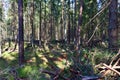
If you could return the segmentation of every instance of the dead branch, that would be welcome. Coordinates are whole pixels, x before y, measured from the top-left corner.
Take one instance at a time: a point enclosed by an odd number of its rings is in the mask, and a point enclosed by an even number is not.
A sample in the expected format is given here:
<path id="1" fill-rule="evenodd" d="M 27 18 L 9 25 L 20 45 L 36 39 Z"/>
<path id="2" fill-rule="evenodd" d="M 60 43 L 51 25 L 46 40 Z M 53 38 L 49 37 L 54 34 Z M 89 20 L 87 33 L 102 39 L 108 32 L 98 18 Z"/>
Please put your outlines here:
<path id="1" fill-rule="evenodd" d="M 104 63 L 103 62 L 103 66 L 104 66 L 108 69 L 118 74 L 119 76 L 120 74 L 120 72 L 119 72 L 113 68 L 109 66 Z"/>
<path id="2" fill-rule="evenodd" d="M 105 66 L 99 67 L 101 66 L 95 68 L 99 68 L 101 70 L 106 70 L 106 67 Z M 120 69 L 120 66 L 113 66 L 112 68 L 116 69 Z"/>
<path id="3" fill-rule="evenodd" d="M 96 31 L 101 24 L 102 23 L 98 24 L 95 28 L 95 30 L 94 30 L 92 35 L 86 43 L 87 44 L 91 41 L 94 36 L 96 32 Z"/>
<path id="4" fill-rule="evenodd" d="M 120 66 L 113 66 L 114 69 L 120 69 Z"/>
<path id="5" fill-rule="evenodd" d="M 112 65 L 114 61 L 120 54 L 120 48 L 117 54 L 117 55 L 114 56 L 110 64 L 111 65 Z"/>
<path id="6" fill-rule="evenodd" d="M 103 6 L 102 8 L 95 16 L 91 18 L 89 22 L 85 25 L 85 27 L 89 25 L 95 18 L 107 8 L 110 4 L 112 0 L 108 1 L 110 2 L 106 1 L 106 2 Z M 106 3 L 107 3 L 107 4 L 106 5 Z"/>
<path id="7" fill-rule="evenodd" d="M 113 66 L 114 67 L 118 65 L 119 65 L 120 59 L 120 57 Z"/>

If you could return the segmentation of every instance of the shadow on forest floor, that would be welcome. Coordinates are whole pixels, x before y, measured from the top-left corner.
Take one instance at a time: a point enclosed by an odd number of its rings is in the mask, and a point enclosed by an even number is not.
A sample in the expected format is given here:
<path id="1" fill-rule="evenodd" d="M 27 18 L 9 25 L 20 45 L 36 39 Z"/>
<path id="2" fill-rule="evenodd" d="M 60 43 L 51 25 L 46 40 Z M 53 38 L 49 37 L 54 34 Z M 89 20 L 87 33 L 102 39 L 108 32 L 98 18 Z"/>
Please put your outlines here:
<path id="1" fill-rule="evenodd" d="M 51 43 L 46 46 L 39 48 L 39 47 L 35 45 L 35 46 L 33 49 L 31 45 L 27 44 L 27 45 L 25 48 L 25 60 L 26 62 L 23 67 L 19 67 L 18 64 L 18 54 L 16 51 L 11 53 L 5 52 L 2 54 L 2 58 L 0 58 L 0 72 L 4 72 L 5 73 L 0 73 L 0 77 L 1 76 L 5 78 L 12 78 L 6 80 L 11 80 L 15 78 L 15 75 L 10 72 L 13 68 L 15 70 L 17 78 L 20 78 L 24 80 L 77 80 L 81 79 L 82 76 L 94 76 L 99 75 L 97 70 L 95 69 L 95 65 L 96 65 L 102 62 L 107 63 L 109 63 L 113 54 L 110 53 L 106 50 L 101 49 L 103 48 L 91 48 L 93 49 L 85 48 L 81 48 L 80 53 L 78 56 L 74 50 L 73 51 L 74 46 L 73 45 L 63 44 L 51 44 Z M 78 61 L 75 60 L 78 58 Z"/>

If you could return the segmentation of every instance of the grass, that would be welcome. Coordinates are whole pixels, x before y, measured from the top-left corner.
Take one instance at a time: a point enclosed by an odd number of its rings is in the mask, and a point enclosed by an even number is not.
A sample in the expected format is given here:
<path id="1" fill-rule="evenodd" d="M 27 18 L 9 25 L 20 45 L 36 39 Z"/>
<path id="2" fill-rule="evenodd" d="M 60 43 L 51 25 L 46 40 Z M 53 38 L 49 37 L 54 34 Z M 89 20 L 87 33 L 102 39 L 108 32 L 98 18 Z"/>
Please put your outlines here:
<path id="1" fill-rule="evenodd" d="M 99 72 L 95 69 L 95 65 L 96 65 L 102 62 L 108 64 L 111 60 L 111 58 L 116 54 L 111 53 L 107 50 L 103 50 L 102 48 L 94 48 L 90 49 L 86 48 L 81 48 L 81 52 L 78 58 L 80 62 L 79 63 L 75 63 L 76 55 L 77 54 L 73 51 L 69 49 L 71 49 L 71 45 L 70 47 L 64 46 L 59 46 L 55 44 L 52 44 L 53 47 L 46 50 L 43 49 L 45 48 L 41 48 L 41 49 L 36 46 L 35 46 L 34 50 L 31 46 L 27 47 L 26 45 L 25 50 L 25 58 L 26 62 L 23 67 L 19 67 L 18 64 L 18 52 L 14 51 L 15 52 L 11 52 L 7 51 L 2 54 L 2 58 L 0 58 L 0 76 L 1 78 L 5 78 L 8 80 L 14 80 L 15 74 L 13 73 L 15 69 L 15 72 L 17 77 L 25 80 L 48 80 L 51 78 L 53 78 L 53 76 L 46 74 L 41 72 L 41 70 L 46 70 L 50 71 L 55 72 L 59 70 L 63 70 L 60 74 L 60 76 L 62 76 L 66 77 L 71 78 L 71 75 L 73 75 L 70 71 L 70 69 L 75 69 L 76 71 L 80 71 L 82 75 L 100 75 L 98 74 Z M 61 77 L 57 79 L 60 80 L 62 80 Z"/>

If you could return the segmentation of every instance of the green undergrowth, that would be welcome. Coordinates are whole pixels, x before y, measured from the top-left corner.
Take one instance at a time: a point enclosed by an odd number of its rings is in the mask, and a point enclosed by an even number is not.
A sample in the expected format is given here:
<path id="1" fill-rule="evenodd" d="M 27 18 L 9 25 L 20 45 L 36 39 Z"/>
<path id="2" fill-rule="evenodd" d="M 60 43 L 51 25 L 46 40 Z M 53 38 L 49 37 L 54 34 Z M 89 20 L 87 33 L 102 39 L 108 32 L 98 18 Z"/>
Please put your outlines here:
<path id="1" fill-rule="evenodd" d="M 22 67 L 18 66 L 18 52 L 14 51 L 15 52 L 7 52 L 7 51 L 3 53 L 1 58 L 0 59 L 0 80 L 2 80 L 2 78 L 6 78 L 8 80 L 14 80 L 15 76 L 18 78 L 20 78 L 26 80 L 47 80 L 52 79 L 56 76 L 54 74 L 44 73 L 42 71 L 46 70 L 53 73 L 58 74 L 55 72 L 63 71 L 59 74 L 63 77 L 59 77 L 58 76 L 58 80 L 64 80 L 61 78 L 64 77 L 75 80 L 74 79 L 73 73 L 70 70 L 72 69 L 76 71 L 80 71 L 81 75 L 86 76 L 99 76 L 99 72 L 95 67 L 95 65 L 102 63 L 104 63 L 109 64 L 112 59 L 112 57 L 117 53 L 112 53 L 107 50 L 108 49 L 104 50 L 103 48 L 81 48 L 79 55 L 73 50 L 73 46 L 71 45 L 66 45 L 54 44 L 50 44 L 46 50 L 44 49 L 46 48 L 40 48 L 36 46 L 33 49 L 31 45 L 28 45 L 30 46 L 25 45 L 25 63 Z M 78 59 L 78 62 L 74 61 Z"/>

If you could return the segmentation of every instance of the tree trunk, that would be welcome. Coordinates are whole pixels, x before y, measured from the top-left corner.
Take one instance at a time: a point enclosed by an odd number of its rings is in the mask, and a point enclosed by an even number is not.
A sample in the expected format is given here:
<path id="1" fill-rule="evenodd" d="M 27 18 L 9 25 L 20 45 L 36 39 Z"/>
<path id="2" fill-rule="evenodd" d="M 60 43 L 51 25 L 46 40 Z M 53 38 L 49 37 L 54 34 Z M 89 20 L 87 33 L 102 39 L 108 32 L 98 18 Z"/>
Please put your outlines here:
<path id="1" fill-rule="evenodd" d="M 80 43 L 81 45 L 80 41 L 81 42 L 80 38 L 80 34 L 82 23 L 82 18 L 83 6 L 83 0 L 80 0 L 80 5 L 79 14 L 78 25 L 76 33 L 76 43 L 75 41 L 76 44 L 75 49 L 78 50 L 80 49 Z"/>
<path id="2" fill-rule="evenodd" d="M 53 2 L 55 1 L 51 0 L 51 15 L 50 19 L 51 17 L 50 22 L 50 35 L 52 41 L 53 39 L 53 14 L 54 6 Z"/>
<path id="3" fill-rule="evenodd" d="M 70 28 L 71 30 L 70 26 L 71 28 L 70 21 L 70 0 L 68 2 L 68 23 L 67 27 L 68 25 L 67 37 L 67 42 L 70 43 L 71 35 L 70 37 L 71 33 L 69 32 L 71 32 Z"/>
<path id="4" fill-rule="evenodd" d="M 117 0 L 112 0 L 112 1 L 109 7 L 109 22 L 108 33 L 109 41 L 109 45 L 108 46 L 110 50 L 116 50 L 117 48 L 118 32 L 117 19 Z"/>
<path id="5" fill-rule="evenodd" d="M 41 2 L 40 0 L 40 8 L 39 19 L 39 46 L 41 46 L 41 34 L 42 36 L 41 29 L 41 24 L 42 20 L 41 17 L 42 13 L 40 12 L 42 12 L 42 8 L 41 7 L 42 7 Z"/>
<path id="6" fill-rule="evenodd" d="M 32 31 L 31 35 L 31 39 L 32 47 L 34 47 L 34 42 L 35 37 L 35 33 L 34 29 L 35 31 L 34 25 L 34 21 L 33 23 L 34 17 L 34 0 L 32 0 L 31 7 L 31 11 L 30 22 Z"/>
<path id="7" fill-rule="evenodd" d="M 74 13 L 75 11 L 74 16 L 75 19 L 74 20 L 74 43 L 76 39 L 76 20 L 77 8 L 77 1 L 75 0 L 74 3 L 75 1 Z"/>
<path id="8" fill-rule="evenodd" d="M 2 25 L 0 24 L 0 58 L 2 54 Z M 2 0 L 0 2 L 0 23 L 2 22 L 2 8 L 3 8 L 2 4 Z"/>
<path id="9" fill-rule="evenodd" d="M 44 44 L 45 48 L 47 44 L 47 19 L 46 21 L 47 15 L 46 16 L 47 12 L 46 9 L 47 11 L 47 5 L 46 7 L 47 1 L 45 0 L 45 4 L 44 8 L 45 6 L 44 13 L 45 13 L 44 16 L 44 28 L 45 32 L 44 39 Z"/>
<path id="10" fill-rule="evenodd" d="M 19 25 L 18 23 L 19 29 L 19 37 L 18 35 L 19 39 L 19 65 L 21 66 L 24 62 L 24 37 L 23 24 L 23 0 L 18 0 L 18 13 Z"/>
<path id="11" fill-rule="evenodd" d="M 0 58 L 2 54 L 2 38 L 1 31 L 2 33 L 1 29 L 0 27 Z"/>

